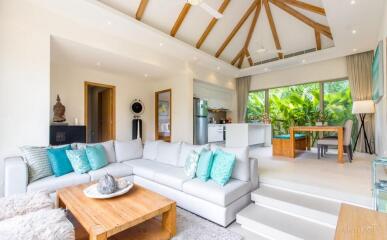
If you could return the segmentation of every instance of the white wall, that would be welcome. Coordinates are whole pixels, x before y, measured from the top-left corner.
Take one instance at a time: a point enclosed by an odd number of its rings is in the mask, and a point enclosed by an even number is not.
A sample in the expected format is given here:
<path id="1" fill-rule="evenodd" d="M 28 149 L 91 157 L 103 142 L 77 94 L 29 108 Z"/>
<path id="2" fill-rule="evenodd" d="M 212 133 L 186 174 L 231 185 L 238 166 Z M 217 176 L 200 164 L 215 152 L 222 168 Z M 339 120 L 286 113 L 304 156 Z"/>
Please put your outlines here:
<path id="1" fill-rule="evenodd" d="M 384 83 L 384 95 L 382 99 L 376 104 L 375 123 L 375 145 L 377 154 L 383 156 L 387 156 L 387 110 L 387 60 L 386 51 L 387 47 L 386 41 L 387 35 L 387 2 L 385 2 L 383 23 L 381 27 L 379 36 L 379 40 L 384 40 L 384 78 L 385 76 Z M 375 43 L 375 47 L 378 45 Z"/>
<path id="2" fill-rule="evenodd" d="M 301 65 L 280 71 L 270 72 L 264 74 L 256 75 L 252 76 L 251 90 L 256 90 L 265 89 L 298 84 L 304 83 L 321 81 L 328 80 L 345 78 L 347 77 L 346 60 L 344 57 L 335 59 L 321 62 L 317 63 L 307 64 Z"/>
<path id="3" fill-rule="evenodd" d="M 130 102 L 135 99 L 140 99 L 144 102 L 146 109 L 143 116 L 143 136 L 144 140 L 153 138 L 154 133 L 153 114 L 154 97 L 153 92 L 153 81 L 149 79 L 144 80 L 140 80 L 134 76 L 105 72 L 95 69 L 85 68 L 68 64 L 56 64 L 51 66 L 51 107 L 56 103 L 56 95 L 59 94 L 62 102 L 66 107 L 66 117 L 68 122 L 72 125 L 74 118 L 78 118 L 80 124 L 84 124 L 84 82 L 86 81 L 111 85 L 116 86 L 116 138 L 119 140 L 126 140 L 131 139 L 132 115 L 129 109 Z"/>

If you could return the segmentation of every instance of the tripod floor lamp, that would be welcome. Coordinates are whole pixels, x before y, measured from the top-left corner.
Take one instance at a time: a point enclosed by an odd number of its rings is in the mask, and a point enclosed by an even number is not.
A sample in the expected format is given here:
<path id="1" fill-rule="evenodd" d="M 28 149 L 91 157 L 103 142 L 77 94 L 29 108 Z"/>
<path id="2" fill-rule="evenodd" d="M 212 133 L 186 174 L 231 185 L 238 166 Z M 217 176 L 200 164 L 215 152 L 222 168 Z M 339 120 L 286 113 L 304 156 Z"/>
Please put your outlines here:
<path id="1" fill-rule="evenodd" d="M 352 113 L 354 114 L 358 114 L 360 118 L 361 124 L 359 131 L 357 134 L 356 140 L 354 145 L 354 149 L 356 149 L 357 143 L 361 133 L 364 135 L 365 149 L 366 152 L 371 154 L 373 153 L 367 135 L 365 127 L 365 118 L 367 114 L 371 114 L 375 113 L 375 109 L 374 102 L 371 100 L 363 100 L 359 101 L 354 101 L 353 104 Z"/>

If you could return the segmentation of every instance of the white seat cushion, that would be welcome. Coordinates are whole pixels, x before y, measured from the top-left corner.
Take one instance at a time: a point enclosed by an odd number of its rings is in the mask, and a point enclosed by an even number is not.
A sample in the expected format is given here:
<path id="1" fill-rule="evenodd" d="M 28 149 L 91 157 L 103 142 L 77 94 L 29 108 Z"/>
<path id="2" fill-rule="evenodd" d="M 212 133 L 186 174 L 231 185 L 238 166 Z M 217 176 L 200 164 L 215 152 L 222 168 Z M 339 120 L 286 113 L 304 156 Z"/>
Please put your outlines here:
<path id="1" fill-rule="evenodd" d="M 120 177 L 124 177 L 129 176 L 133 174 L 132 167 L 122 163 L 111 163 L 106 166 L 100 169 L 93 171 L 88 172 L 91 178 L 91 181 L 95 181 L 98 180 L 103 177 L 107 173 L 113 176 L 118 178 Z"/>
<path id="2" fill-rule="evenodd" d="M 233 170 L 232 177 L 233 178 L 244 181 L 250 181 L 250 164 L 248 147 L 240 147 L 236 148 L 226 147 L 221 147 L 212 145 L 212 150 L 220 149 L 225 152 L 235 154 L 236 156 L 236 161 L 235 166 Z"/>
<path id="3" fill-rule="evenodd" d="M 159 142 L 157 148 L 157 152 L 156 161 L 174 166 L 177 166 L 179 160 L 179 156 L 181 147 L 181 143 L 175 143 Z"/>
<path id="4" fill-rule="evenodd" d="M 182 167 L 186 166 L 185 165 L 186 160 L 193 150 L 199 153 L 204 148 L 210 149 L 208 144 L 204 145 L 195 145 L 184 143 L 182 143 L 181 148 L 181 149 L 177 166 Z"/>
<path id="5" fill-rule="evenodd" d="M 103 146 L 105 150 L 107 158 L 108 158 L 108 162 L 111 163 L 116 162 L 116 158 L 114 146 L 114 142 L 111 140 L 109 141 L 99 143 L 89 144 L 81 143 L 77 143 L 77 147 L 78 149 L 82 149 L 86 147 L 87 145 L 89 146 L 93 146 L 99 144 Z"/>
<path id="6" fill-rule="evenodd" d="M 154 181 L 161 184 L 174 188 L 174 189 L 182 191 L 183 189 L 183 183 L 189 180 L 191 180 L 191 178 L 187 176 L 184 172 L 184 168 L 177 167 L 166 165 L 159 167 L 155 169 L 153 180 Z"/>
<path id="7" fill-rule="evenodd" d="M 27 186 L 27 192 L 45 191 L 50 193 L 62 188 L 66 187 L 73 186 L 90 182 L 90 177 L 87 173 L 83 174 L 77 174 L 74 172 L 58 177 L 52 176 L 40 179 L 34 182 L 33 182 Z"/>
<path id="8" fill-rule="evenodd" d="M 150 180 L 153 180 L 155 172 L 155 169 L 160 168 L 161 168 L 166 165 L 165 164 L 150 160 L 144 159 L 136 159 L 138 160 L 133 160 L 122 162 L 125 164 L 131 167 L 132 167 L 133 173 L 134 174 Z"/>
<path id="9" fill-rule="evenodd" d="M 123 141 L 115 141 L 114 145 L 115 149 L 116 159 L 117 162 L 121 162 L 129 160 L 137 159 L 142 158 L 143 150 L 141 139 L 135 139 L 137 140 Z"/>
<path id="10" fill-rule="evenodd" d="M 317 144 L 324 145 L 334 145 L 332 146 L 336 145 L 337 147 L 338 143 L 338 140 L 336 139 L 319 139 L 317 142 Z"/>
<path id="11" fill-rule="evenodd" d="M 205 182 L 202 181 L 197 178 L 189 181 L 184 182 L 183 187 L 183 192 L 187 193 L 202 199 L 216 204 L 222 206 L 226 206 L 230 204 L 244 195 L 250 193 L 250 182 L 247 182 L 235 179 L 231 179 L 226 185 L 222 186 L 216 183 L 212 180 Z"/>

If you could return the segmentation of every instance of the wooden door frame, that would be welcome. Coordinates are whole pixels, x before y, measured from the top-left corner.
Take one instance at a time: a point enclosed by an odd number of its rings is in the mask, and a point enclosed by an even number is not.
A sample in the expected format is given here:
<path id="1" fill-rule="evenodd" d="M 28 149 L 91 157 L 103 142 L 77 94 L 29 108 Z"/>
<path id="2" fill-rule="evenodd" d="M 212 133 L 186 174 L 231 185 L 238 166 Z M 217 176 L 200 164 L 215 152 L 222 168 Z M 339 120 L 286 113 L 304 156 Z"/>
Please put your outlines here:
<path id="1" fill-rule="evenodd" d="M 112 102 L 113 100 L 112 107 L 112 135 L 113 140 L 116 139 L 116 87 L 113 85 L 104 84 L 86 81 L 84 83 L 84 119 L 86 130 L 86 142 L 88 142 L 88 118 L 89 120 L 88 111 L 88 95 L 89 93 L 88 88 L 91 87 L 100 87 L 107 88 L 112 90 Z"/>
<path id="2" fill-rule="evenodd" d="M 155 140 L 159 140 L 158 129 L 159 131 L 159 126 L 158 105 L 158 99 L 159 94 L 167 92 L 171 93 L 170 94 L 170 110 L 169 108 L 170 114 L 170 141 L 172 141 L 172 89 L 170 88 L 168 89 L 167 89 L 155 92 Z"/>

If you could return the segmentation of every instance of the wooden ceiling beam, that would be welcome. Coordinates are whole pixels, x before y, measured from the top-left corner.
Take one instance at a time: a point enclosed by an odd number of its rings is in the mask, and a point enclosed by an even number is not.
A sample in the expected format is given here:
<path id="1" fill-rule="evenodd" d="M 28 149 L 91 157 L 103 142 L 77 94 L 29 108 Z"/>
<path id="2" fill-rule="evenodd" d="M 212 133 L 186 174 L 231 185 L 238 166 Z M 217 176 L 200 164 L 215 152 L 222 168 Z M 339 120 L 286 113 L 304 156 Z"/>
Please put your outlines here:
<path id="1" fill-rule="evenodd" d="M 333 40 L 332 34 L 331 33 L 329 27 L 318 23 L 307 17 L 291 7 L 290 7 L 286 4 L 285 4 L 280 0 L 270 0 L 270 2 L 271 2 L 278 7 L 289 14 L 294 17 L 313 28 L 317 31 L 329 38 Z"/>
<path id="2" fill-rule="evenodd" d="M 243 49 L 242 48 L 232 61 L 231 64 L 231 65 L 235 65 L 235 64 L 238 60 L 242 54 L 243 53 Z"/>
<path id="3" fill-rule="evenodd" d="M 141 0 L 141 1 L 137 10 L 136 15 L 136 19 L 140 21 L 142 18 L 145 11 L 147 5 L 149 1 L 147 0 Z"/>
<path id="4" fill-rule="evenodd" d="M 321 36 L 319 32 L 315 30 L 316 47 L 317 50 L 321 50 L 322 48 L 321 40 Z"/>
<path id="5" fill-rule="evenodd" d="M 250 6 L 246 11 L 235 27 L 233 29 L 221 46 L 216 53 L 215 56 L 216 57 L 218 58 L 222 53 L 239 30 L 257 6 L 258 2 L 258 0 L 254 0 L 252 4 Z"/>
<path id="6" fill-rule="evenodd" d="M 246 54 L 246 52 L 244 48 L 242 52 L 242 53 L 239 59 L 237 67 L 240 68 L 242 67 L 243 61 Z"/>
<path id="7" fill-rule="evenodd" d="M 279 0 L 280 2 L 287 3 L 294 6 L 311 12 L 316 13 L 323 16 L 327 16 L 326 15 L 325 9 L 308 3 L 302 2 L 304 1 L 296 0 Z"/>
<path id="8" fill-rule="evenodd" d="M 253 66 L 254 65 L 253 61 L 251 57 L 251 55 L 248 49 L 246 49 L 246 58 L 247 58 L 250 65 L 251 66 Z"/>
<path id="9" fill-rule="evenodd" d="M 205 30 L 196 44 L 196 48 L 200 48 L 210 33 L 216 24 L 218 20 L 217 18 L 212 18 L 212 19 Z M 221 6 L 219 7 L 218 11 L 219 13 L 223 13 L 229 4 L 231 0 L 224 0 Z"/>
<path id="10" fill-rule="evenodd" d="M 186 3 L 183 8 L 174 24 L 174 25 L 170 33 L 171 36 L 174 37 L 176 36 L 176 34 L 178 31 L 186 16 L 190 9 L 192 5 L 188 3 Z"/>
<path id="11" fill-rule="evenodd" d="M 263 0 L 263 2 L 265 7 L 266 13 L 269 23 L 272 34 L 275 44 L 277 50 L 281 50 L 282 49 L 279 38 L 276 28 L 275 24 L 270 7 L 269 2 L 268 0 Z M 278 55 L 279 58 L 282 59 L 284 54 L 279 52 Z"/>

